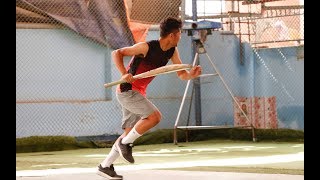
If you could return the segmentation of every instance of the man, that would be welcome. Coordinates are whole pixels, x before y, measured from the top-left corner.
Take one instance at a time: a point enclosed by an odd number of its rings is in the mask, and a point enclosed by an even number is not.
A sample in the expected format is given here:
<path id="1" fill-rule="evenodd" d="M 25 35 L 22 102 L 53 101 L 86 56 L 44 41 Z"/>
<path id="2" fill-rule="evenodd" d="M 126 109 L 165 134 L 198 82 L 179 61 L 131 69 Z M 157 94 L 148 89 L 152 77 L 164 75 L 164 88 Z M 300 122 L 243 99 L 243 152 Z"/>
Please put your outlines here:
<path id="1" fill-rule="evenodd" d="M 117 174 L 115 171 L 112 163 L 120 156 L 127 162 L 134 163 L 134 159 L 132 153 L 133 142 L 142 135 L 160 122 L 162 115 L 158 108 L 146 98 L 146 90 L 148 85 L 155 77 L 140 79 L 135 80 L 132 76 L 166 65 L 171 58 L 172 64 L 181 64 L 182 62 L 180 58 L 177 46 L 181 36 L 181 31 L 182 23 L 180 19 L 170 17 L 160 22 L 160 38 L 157 40 L 150 40 L 152 41 L 138 43 L 132 46 L 118 49 L 112 52 L 112 57 L 115 64 L 122 76 L 121 79 L 127 82 L 117 86 L 116 93 L 117 98 L 122 107 L 123 118 L 122 121 L 122 128 L 124 129 L 124 133 L 117 139 L 107 157 L 99 166 L 98 174 L 105 177 L 115 179 L 122 179 L 122 176 Z M 190 71 L 184 70 L 177 72 L 178 77 L 183 80 L 188 80 L 198 77 L 201 73 L 201 66 L 195 66 Z M 123 56 L 133 56 L 127 68 L 124 67 Z"/>

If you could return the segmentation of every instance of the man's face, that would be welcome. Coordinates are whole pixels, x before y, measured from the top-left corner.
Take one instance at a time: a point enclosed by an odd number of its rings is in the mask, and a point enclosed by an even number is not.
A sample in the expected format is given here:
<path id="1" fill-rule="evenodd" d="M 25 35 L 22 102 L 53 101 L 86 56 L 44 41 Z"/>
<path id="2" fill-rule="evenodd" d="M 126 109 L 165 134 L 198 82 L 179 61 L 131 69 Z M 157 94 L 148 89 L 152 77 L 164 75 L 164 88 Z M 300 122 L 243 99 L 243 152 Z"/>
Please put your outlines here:
<path id="1" fill-rule="evenodd" d="M 179 31 L 172 33 L 172 43 L 174 47 L 178 47 L 177 46 L 181 38 L 181 30 L 177 30 Z"/>

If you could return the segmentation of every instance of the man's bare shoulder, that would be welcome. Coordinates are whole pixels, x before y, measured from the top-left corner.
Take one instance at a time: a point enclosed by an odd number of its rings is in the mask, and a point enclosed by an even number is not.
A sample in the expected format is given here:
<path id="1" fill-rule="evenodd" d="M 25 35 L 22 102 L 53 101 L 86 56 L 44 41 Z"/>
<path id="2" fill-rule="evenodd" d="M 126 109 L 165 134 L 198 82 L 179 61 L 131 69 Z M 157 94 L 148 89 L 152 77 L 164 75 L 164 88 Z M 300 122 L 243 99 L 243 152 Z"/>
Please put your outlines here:
<path id="1" fill-rule="evenodd" d="M 139 42 L 135 44 L 133 45 L 135 46 L 148 46 L 148 43 L 146 42 Z"/>
<path id="2" fill-rule="evenodd" d="M 139 52 L 145 56 L 149 49 L 149 44 L 148 46 L 147 42 L 140 42 L 138 43 L 133 46 L 134 48 L 135 49 L 139 51 Z"/>
<path id="3" fill-rule="evenodd" d="M 142 54 L 145 56 L 149 48 L 148 44 L 145 42 L 141 42 L 137 43 L 131 46 L 122 48 L 121 47 L 120 52 L 122 55 L 129 56 L 135 55 Z"/>

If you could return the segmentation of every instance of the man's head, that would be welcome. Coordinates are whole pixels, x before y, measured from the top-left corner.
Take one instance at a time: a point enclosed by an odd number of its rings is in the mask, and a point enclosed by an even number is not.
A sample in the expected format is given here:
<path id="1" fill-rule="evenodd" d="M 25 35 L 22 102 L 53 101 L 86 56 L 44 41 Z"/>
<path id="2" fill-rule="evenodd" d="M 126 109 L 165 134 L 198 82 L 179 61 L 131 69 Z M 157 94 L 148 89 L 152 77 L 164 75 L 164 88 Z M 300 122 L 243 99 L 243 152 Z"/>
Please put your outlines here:
<path id="1" fill-rule="evenodd" d="M 167 36 L 171 33 L 174 33 L 179 32 L 182 26 L 182 21 L 179 19 L 171 17 L 164 19 L 160 24 L 160 37 L 164 37 L 163 38 Z"/>
<path id="2" fill-rule="evenodd" d="M 182 22 L 181 20 L 177 18 L 170 17 L 165 19 L 160 23 L 160 36 L 161 38 L 165 38 L 169 37 L 170 38 L 173 45 L 173 46 L 177 46 L 178 43 L 180 39 L 181 35 Z"/>

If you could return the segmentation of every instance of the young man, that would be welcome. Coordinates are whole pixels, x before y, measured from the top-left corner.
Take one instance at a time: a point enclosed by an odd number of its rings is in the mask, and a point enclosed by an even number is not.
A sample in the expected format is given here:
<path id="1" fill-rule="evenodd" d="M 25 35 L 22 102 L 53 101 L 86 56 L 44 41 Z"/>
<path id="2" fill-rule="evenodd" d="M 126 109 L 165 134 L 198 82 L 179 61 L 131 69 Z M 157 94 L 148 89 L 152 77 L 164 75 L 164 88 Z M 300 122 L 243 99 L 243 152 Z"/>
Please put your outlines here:
<path id="1" fill-rule="evenodd" d="M 150 40 L 152 41 L 138 43 L 132 46 L 114 50 L 112 53 L 112 57 L 115 64 L 122 76 L 121 78 L 127 82 L 117 86 L 116 93 L 117 98 L 122 107 L 123 118 L 122 121 L 122 128 L 124 129 L 124 133 L 117 139 L 107 157 L 99 166 L 98 174 L 102 176 L 114 179 L 122 179 L 122 176 L 117 174 L 115 171 L 112 163 L 120 156 L 127 162 L 134 163 L 134 159 L 132 153 L 133 142 L 142 135 L 160 122 L 162 115 L 158 108 L 146 98 L 146 91 L 148 84 L 156 77 L 152 77 L 135 80 L 132 76 L 166 65 L 170 59 L 173 64 L 181 64 L 182 62 L 180 58 L 177 46 L 181 36 L 181 31 L 182 23 L 180 19 L 169 17 L 160 23 L 160 38 L 157 40 Z M 201 73 L 201 66 L 195 66 L 189 71 L 185 70 L 177 72 L 178 77 L 182 80 L 188 80 L 198 77 Z M 133 56 L 129 64 L 126 69 L 123 60 L 123 56 Z"/>

